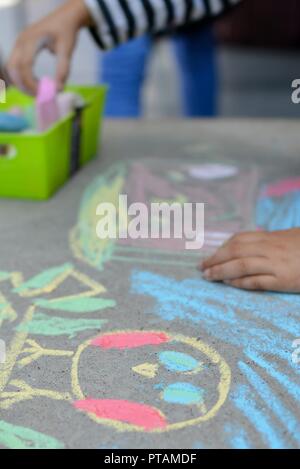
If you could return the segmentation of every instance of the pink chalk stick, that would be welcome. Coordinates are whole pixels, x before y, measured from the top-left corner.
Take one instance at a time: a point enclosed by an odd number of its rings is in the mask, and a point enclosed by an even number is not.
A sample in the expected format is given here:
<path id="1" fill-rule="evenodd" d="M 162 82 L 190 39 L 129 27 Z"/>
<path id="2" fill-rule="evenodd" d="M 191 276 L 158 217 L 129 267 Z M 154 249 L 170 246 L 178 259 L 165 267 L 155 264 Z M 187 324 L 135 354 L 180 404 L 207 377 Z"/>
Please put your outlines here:
<path id="1" fill-rule="evenodd" d="M 38 130 L 42 132 L 46 130 L 59 120 L 60 116 L 59 109 L 57 102 L 57 89 L 55 81 L 48 77 L 44 77 L 39 83 L 37 101 L 37 120 Z"/>
<path id="2" fill-rule="evenodd" d="M 149 431 L 160 428 L 164 428 L 167 426 L 167 422 L 164 416 L 154 407 L 134 402 L 124 400 L 102 399 L 101 400 L 88 398 L 74 403 L 74 407 L 78 409 L 94 415 L 99 418 L 119 422 L 131 424 L 144 429 L 144 430 Z"/>

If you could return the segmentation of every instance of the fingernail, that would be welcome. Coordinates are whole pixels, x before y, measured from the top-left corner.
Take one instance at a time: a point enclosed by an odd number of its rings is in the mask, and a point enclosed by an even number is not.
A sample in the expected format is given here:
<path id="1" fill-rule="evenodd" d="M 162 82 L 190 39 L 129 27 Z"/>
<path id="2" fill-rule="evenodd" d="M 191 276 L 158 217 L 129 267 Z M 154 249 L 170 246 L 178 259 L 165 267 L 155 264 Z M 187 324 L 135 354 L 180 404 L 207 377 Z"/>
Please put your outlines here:
<path id="1" fill-rule="evenodd" d="M 206 269 L 205 271 L 204 269 L 203 275 L 207 280 L 211 279 L 211 269 Z"/>

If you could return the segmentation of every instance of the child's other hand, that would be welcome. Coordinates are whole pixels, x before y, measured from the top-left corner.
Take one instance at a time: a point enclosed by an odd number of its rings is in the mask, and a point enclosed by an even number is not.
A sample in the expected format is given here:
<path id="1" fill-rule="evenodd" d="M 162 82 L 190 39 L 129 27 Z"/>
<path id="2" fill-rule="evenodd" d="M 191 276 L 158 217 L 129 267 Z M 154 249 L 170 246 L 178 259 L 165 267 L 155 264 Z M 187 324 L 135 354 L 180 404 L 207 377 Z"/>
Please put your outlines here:
<path id="1" fill-rule="evenodd" d="M 296 293 L 300 293 L 300 229 L 291 229 L 291 230 L 272 232 L 253 232 L 236 235 L 226 243 L 211 257 L 205 260 L 200 267 L 203 272 L 204 278 L 211 281 L 221 281 L 234 287 L 249 290 L 261 290 L 278 291 Z"/>
<path id="2" fill-rule="evenodd" d="M 71 57 L 76 43 L 77 34 L 80 28 L 84 26 L 89 26 L 92 22 L 90 15 L 84 3 L 84 0 L 69 0 L 64 5 L 42 20 L 22 32 L 18 38 L 7 67 L 11 79 L 17 86 L 31 94 L 35 95 L 37 91 L 37 82 L 33 75 L 33 68 L 36 55 L 44 48 L 46 48 L 56 55 L 57 60 L 56 77 L 58 88 L 62 88 L 69 74 Z"/>

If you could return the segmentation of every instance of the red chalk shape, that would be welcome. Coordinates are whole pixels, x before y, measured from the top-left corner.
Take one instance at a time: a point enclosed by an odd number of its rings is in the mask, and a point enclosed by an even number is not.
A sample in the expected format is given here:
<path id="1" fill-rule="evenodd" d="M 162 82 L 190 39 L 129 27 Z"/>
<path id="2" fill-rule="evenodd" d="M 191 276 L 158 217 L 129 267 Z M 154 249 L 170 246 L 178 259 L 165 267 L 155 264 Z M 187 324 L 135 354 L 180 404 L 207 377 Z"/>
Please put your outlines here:
<path id="1" fill-rule="evenodd" d="M 300 190 L 300 177 L 295 177 L 297 178 L 291 178 L 285 179 L 275 183 L 268 185 L 267 187 L 264 195 L 270 197 L 281 197 L 286 194 L 295 191 Z"/>
<path id="2" fill-rule="evenodd" d="M 98 418 L 111 420 L 117 422 L 121 422 L 137 426 L 149 431 L 159 428 L 164 428 L 167 426 L 167 422 L 165 418 L 156 408 L 142 404 L 121 400 L 106 399 L 100 400 L 89 398 L 88 399 L 77 401 L 74 404 L 75 408 L 93 414 Z"/>
<path id="3" fill-rule="evenodd" d="M 147 345 L 159 345 L 167 342 L 171 339 L 165 334 L 160 332 L 144 332 L 121 332 L 119 333 L 102 335 L 91 341 L 91 345 L 99 347 L 105 349 L 128 349 L 141 347 Z"/>

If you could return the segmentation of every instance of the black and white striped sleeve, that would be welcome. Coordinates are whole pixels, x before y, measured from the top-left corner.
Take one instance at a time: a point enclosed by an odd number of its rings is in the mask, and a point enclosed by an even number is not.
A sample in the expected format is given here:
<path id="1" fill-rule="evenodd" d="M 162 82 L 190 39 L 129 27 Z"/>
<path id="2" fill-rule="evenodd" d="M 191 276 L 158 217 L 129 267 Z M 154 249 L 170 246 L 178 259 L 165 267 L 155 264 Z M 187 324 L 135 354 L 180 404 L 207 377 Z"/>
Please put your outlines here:
<path id="1" fill-rule="evenodd" d="M 135 37 L 142 35 L 147 32 L 156 33 L 172 27 L 182 26 L 191 22 L 202 20 L 217 16 L 239 3 L 242 0 L 84 0 L 95 22 L 95 27 L 92 28 L 92 33 L 95 39 L 102 49 L 110 49 Z"/>

